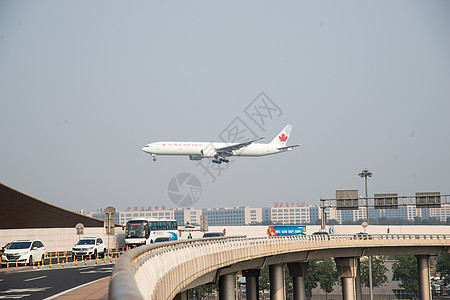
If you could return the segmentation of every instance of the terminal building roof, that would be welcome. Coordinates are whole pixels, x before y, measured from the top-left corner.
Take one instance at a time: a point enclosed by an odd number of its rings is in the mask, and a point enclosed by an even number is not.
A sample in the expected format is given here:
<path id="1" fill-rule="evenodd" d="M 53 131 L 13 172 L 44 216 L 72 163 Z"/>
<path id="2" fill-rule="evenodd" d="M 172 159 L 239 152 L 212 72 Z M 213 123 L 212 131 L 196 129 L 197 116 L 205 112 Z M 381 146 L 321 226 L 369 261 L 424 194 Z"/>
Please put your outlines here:
<path id="1" fill-rule="evenodd" d="M 29 196 L 0 183 L 0 229 L 13 229 L 36 228 L 74 228 L 78 223 L 82 223 L 86 227 L 104 227 L 103 221 L 76 213 L 53 205 Z"/>

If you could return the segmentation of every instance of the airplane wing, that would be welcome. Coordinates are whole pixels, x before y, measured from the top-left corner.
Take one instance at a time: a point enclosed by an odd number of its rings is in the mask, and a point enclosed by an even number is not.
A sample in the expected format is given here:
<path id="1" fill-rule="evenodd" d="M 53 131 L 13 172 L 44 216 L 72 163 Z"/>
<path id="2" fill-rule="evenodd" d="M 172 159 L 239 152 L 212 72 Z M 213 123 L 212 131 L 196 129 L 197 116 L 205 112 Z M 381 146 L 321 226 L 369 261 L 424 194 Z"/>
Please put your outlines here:
<path id="1" fill-rule="evenodd" d="M 236 144 L 232 144 L 232 145 L 216 149 L 217 154 L 221 156 L 228 157 L 233 155 L 232 151 L 237 150 L 241 148 L 245 147 L 256 141 L 263 139 L 265 137 L 259 137 L 259 138 Z"/>
<path id="2" fill-rule="evenodd" d="M 295 147 L 302 146 L 299 144 L 295 145 L 286 146 L 282 147 L 276 149 L 281 150 L 289 149 L 291 148 L 291 149 Z"/>

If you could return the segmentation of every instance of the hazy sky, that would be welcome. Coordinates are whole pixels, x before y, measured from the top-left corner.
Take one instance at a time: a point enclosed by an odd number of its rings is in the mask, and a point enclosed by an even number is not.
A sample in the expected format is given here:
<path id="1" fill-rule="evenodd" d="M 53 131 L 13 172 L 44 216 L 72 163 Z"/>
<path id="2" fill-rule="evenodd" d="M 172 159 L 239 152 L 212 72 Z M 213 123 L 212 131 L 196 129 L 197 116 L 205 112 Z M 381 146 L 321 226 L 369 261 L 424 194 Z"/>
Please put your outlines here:
<path id="1" fill-rule="evenodd" d="M 195 175 L 202 184 L 202 194 L 194 206 L 198 208 L 240 206 L 266 207 L 278 202 L 318 204 L 321 197 L 334 198 L 336 189 L 357 189 L 364 195 L 364 181 L 357 174 L 366 167 L 375 173 L 369 181 L 369 194 L 395 192 L 406 196 L 422 191 L 450 192 L 450 1 L 445 1 L 69 1 L 6 1 L 0 0 L 0 182 L 34 197 L 70 210 L 94 210 L 111 205 L 122 211 L 129 206 L 176 207 L 168 197 L 168 184 L 175 175 L 186 172 Z M 303 144 L 291 152 L 259 158 L 235 158 L 227 170 L 213 177 L 204 173 L 203 167 L 185 157 L 159 156 L 156 162 L 140 149 L 147 143 L 164 140 L 187 141 L 220 141 L 220 135 L 237 120 L 270 142 L 288 122 L 294 125 L 288 144 Z M 259 104 L 261 91 L 279 108 L 259 127 L 246 113 Z"/>

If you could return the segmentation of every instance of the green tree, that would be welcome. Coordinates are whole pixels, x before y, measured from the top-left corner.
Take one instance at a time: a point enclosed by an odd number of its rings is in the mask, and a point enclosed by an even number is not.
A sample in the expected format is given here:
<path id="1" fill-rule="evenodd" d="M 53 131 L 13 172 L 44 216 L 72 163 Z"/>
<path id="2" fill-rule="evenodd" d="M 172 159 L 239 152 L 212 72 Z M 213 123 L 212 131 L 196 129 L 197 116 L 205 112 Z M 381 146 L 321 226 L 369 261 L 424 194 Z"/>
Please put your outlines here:
<path id="1" fill-rule="evenodd" d="M 327 299 L 329 293 L 331 293 L 334 289 L 333 290 L 333 286 L 338 280 L 338 276 L 336 268 L 334 261 L 330 258 L 325 258 L 320 263 L 319 261 L 317 270 L 320 286 L 320 288 L 326 293 L 326 297 Z"/>
<path id="2" fill-rule="evenodd" d="M 410 255 L 400 255 L 395 257 L 396 261 L 393 265 L 393 272 L 395 277 L 399 278 L 402 282 L 399 286 L 412 296 L 417 296 L 419 292 L 418 278 L 417 263 L 417 257 Z"/>
<path id="3" fill-rule="evenodd" d="M 218 283 L 214 283 L 216 284 L 209 284 L 201 285 L 189 290 L 189 299 L 200 299 L 204 297 L 209 294 L 218 290 Z"/>
<path id="4" fill-rule="evenodd" d="M 327 220 L 327 225 L 340 225 L 340 224 L 337 220 L 333 219 L 329 219 L 331 220 Z"/>
<path id="5" fill-rule="evenodd" d="M 450 254 L 443 254 L 438 257 L 436 265 L 436 269 L 444 278 L 444 284 L 446 285 L 450 283 Z"/>
<path id="6" fill-rule="evenodd" d="M 314 260 L 309 260 L 308 268 L 307 270 L 307 274 L 305 278 L 305 289 L 307 293 L 311 296 L 312 296 L 312 290 L 317 287 L 319 281 L 318 268 L 318 264 L 317 260 L 313 259 Z"/>
<path id="7" fill-rule="evenodd" d="M 384 257 L 380 256 L 372 256 L 372 287 L 378 287 L 384 285 L 388 280 L 387 276 L 385 275 L 387 271 L 384 260 Z M 361 280 L 363 284 L 367 287 L 369 287 L 369 268 L 368 264 L 369 260 L 369 257 L 366 257 L 366 259 L 361 260 Z"/>
<path id="8" fill-rule="evenodd" d="M 263 292 L 269 291 L 270 289 L 270 283 L 269 272 L 269 268 L 267 265 L 260 270 L 259 285 L 259 290 Z"/>
<path id="9" fill-rule="evenodd" d="M 293 291 L 293 282 L 292 278 L 289 273 L 289 269 L 287 265 L 286 264 L 284 268 L 285 280 L 285 288 L 286 296 L 290 293 L 294 292 Z"/>
<path id="10" fill-rule="evenodd" d="M 270 289 L 270 277 L 269 266 L 266 266 L 261 269 L 260 273 L 259 282 L 259 290 L 265 292 L 269 291 Z M 285 279 L 285 289 L 286 293 L 292 293 L 293 289 L 293 285 L 292 278 L 289 273 L 287 266 L 284 267 Z"/>

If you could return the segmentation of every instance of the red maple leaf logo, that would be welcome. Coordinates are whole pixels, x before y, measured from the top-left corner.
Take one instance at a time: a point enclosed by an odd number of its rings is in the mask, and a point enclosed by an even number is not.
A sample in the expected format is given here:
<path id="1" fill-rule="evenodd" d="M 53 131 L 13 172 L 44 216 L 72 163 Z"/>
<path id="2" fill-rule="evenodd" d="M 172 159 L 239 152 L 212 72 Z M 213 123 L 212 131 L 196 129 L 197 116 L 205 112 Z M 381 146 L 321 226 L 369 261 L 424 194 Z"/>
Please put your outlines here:
<path id="1" fill-rule="evenodd" d="M 286 136 L 283 132 L 283 134 L 279 136 L 280 141 L 282 142 L 286 142 L 288 137 L 289 136 Z"/>

